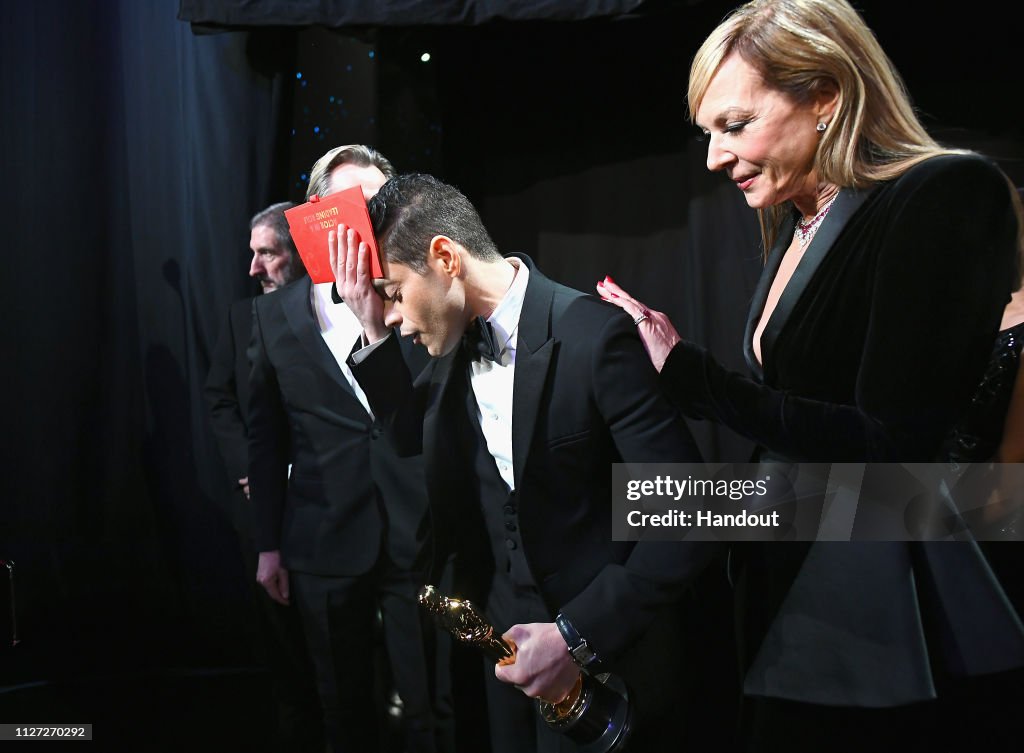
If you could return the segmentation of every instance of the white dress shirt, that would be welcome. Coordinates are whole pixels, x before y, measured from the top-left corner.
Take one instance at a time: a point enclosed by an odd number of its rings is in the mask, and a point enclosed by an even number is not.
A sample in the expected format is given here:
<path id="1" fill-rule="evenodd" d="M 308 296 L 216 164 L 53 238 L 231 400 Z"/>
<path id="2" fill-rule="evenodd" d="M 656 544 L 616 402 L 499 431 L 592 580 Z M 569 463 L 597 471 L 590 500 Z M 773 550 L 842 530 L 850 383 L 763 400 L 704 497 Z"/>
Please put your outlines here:
<path id="1" fill-rule="evenodd" d="M 514 472 L 512 438 L 512 418 L 514 375 L 519 322 L 529 276 L 529 269 L 516 259 L 507 259 L 517 271 L 512 283 L 487 321 L 491 323 L 496 338 L 501 345 L 500 364 L 487 360 L 473 361 L 470 366 L 470 382 L 478 407 L 477 417 L 489 451 L 502 478 L 510 490 L 514 490 Z M 352 353 L 353 361 L 358 364 L 372 353 L 386 338 L 368 345 L 364 347 Z M 351 371 L 346 366 L 346 376 L 351 380 Z"/>
<path id="2" fill-rule="evenodd" d="M 354 343 L 362 334 L 362 327 L 358 319 L 344 303 L 334 304 L 331 294 L 333 283 L 315 283 L 311 287 L 311 301 L 317 320 L 321 336 L 327 345 L 357 397 L 372 419 L 373 415 L 367 398 L 346 361 Z"/>
<path id="3" fill-rule="evenodd" d="M 488 449 L 494 460 L 500 475 L 510 490 L 514 490 L 512 431 L 513 390 L 519 322 L 529 275 L 527 267 L 514 259 L 508 261 L 518 269 L 513 282 L 487 321 L 491 324 L 498 343 L 502 345 L 499 363 L 481 359 L 470 363 L 470 384 L 476 398 L 478 409 L 478 418 Z"/>

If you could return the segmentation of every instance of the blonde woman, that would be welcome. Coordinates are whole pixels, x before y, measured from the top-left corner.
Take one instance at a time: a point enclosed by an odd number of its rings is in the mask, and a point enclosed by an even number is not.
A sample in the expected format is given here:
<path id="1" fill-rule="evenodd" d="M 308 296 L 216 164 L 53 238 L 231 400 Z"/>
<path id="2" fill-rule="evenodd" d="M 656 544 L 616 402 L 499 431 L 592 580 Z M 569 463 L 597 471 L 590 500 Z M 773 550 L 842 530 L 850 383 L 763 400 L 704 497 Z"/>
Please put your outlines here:
<path id="1" fill-rule="evenodd" d="M 698 345 L 682 340 L 664 314 L 650 310 L 607 278 L 597 291 L 633 317 L 667 393 L 686 414 L 723 423 L 758 444 L 762 461 L 928 462 L 934 458 L 980 382 L 1020 264 L 1020 201 L 1000 169 L 980 156 L 942 148 L 926 133 L 914 112 L 900 79 L 869 28 L 845 0 L 756 0 L 737 9 L 704 41 L 690 69 L 689 114 L 706 137 L 708 170 L 724 172 L 759 214 L 767 260 L 750 312 L 743 346 L 750 374 L 729 373 Z M 938 744 L 953 750 L 956 730 L 939 727 L 942 689 L 962 678 L 1024 666 L 1024 632 L 976 546 L 893 542 L 815 543 L 734 546 L 732 560 L 743 622 L 745 738 L 752 749 L 812 750 L 869 749 Z"/>

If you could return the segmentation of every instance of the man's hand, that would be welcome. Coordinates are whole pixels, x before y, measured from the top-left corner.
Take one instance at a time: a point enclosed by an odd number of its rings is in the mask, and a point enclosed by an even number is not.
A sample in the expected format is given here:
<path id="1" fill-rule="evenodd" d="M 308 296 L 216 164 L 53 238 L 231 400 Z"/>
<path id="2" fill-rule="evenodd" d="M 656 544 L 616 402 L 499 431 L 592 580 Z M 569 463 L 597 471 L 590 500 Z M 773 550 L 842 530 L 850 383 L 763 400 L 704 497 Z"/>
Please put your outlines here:
<path id="1" fill-rule="evenodd" d="M 249 486 L 248 477 L 238 479 L 238 485 L 242 490 L 246 498 L 246 499 L 250 499 L 250 488 Z"/>
<path id="2" fill-rule="evenodd" d="M 288 571 L 281 566 L 280 554 L 279 550 L 259 552 L 256 579 L 264 588 L 273 600 L 285 606 L 289 606 L 289 578 Z"/>
<path id="3" fill-rule="evenodd" d="M 580 673 L 579 669 L 572 660 L 565 642 L 555 623 L 535 623 L 523 625 L 514 625 L 502 637 L 511 641 L 517 646 L 516 663 L 495 667 L 495 674 L 498 680 L 515 685 L 527 695 L 553 704 L 562 701 L 572 689 Z"/>
<path id="4" fill-rule="evenodd" d="M 369 343 L 377 342 L 387 336 L 391 330 L 384 324 L 384 300 L 373 288 L 368 244 L 358 241 L 358 232 L 340 223 L 335 231 L 329 231 L 328 238 L 330 264 L 335 276 L 337 292 L 362 325 Z"/>

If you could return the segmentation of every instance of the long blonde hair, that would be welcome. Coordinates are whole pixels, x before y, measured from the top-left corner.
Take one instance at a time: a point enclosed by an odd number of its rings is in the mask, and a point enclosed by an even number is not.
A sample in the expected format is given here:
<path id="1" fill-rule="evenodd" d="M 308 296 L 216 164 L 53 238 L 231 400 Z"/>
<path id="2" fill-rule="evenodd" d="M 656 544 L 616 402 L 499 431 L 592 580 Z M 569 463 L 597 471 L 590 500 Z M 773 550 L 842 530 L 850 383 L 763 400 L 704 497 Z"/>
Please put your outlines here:
<path id="1" fill-rule="evenodd" d="M 807 103 L 824 87 L 835 86 L 839 95 L 835 113 L 819 144 L 815 165 L 820 180 L 842 187 L 862 187 L 898 177 L 915 165 L 936 155 L 965 152 L 942 147 L 930 137 L 916 115 L 902 80 L 870 29 L 846 0 L 753 0 L 733 11 L 708 37 L 696 54 L 690 70 L 688 96 L 689 116 L 693 120 L 711 81 L 724 59 L 734 52 L 760 73 L 765 85 L 789 94 L 796 102 Z M 758 211 L 765 253 L 771 248 L 788 207 L 784 205 Z"/>

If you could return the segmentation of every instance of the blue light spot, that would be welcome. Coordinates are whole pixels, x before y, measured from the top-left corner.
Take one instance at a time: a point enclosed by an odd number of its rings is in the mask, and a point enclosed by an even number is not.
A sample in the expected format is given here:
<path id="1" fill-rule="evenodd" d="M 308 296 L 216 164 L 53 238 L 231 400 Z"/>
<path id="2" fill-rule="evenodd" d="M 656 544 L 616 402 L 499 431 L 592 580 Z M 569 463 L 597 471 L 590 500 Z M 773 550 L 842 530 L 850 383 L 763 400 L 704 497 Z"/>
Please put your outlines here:
<path id="1" fill-rule="evenodd" d="M 296 129 L 293 128 L 291 131 L 291 135 L 293 135 L 293 137 L 296 133 Z"/>
<path id="2" fill-rule="evenodd" d="M 304 79 L 301 83 L 301 85 L 304 89 L 306 87 L 308 82 L 305 80 Z"/>
<path id="3" fill-rule="evenodd" d="M 302 79 L 302 74 L 301 72 L 297 72 L 296 75 L 296 79 Z"/>
<path id="4" fill-rule="evenodd" d="M 316 134 L 320 132 L 320 130 L 319 126 L 315 126 L 313 129 L 314 134 Z"/>
<path id="5" fill-rule="evenodd" d="M 300 180 L 302 181 L 306 181 L 308 178 L 307 173 L 306 175 L 305 173 L 300 175 Z"/>
<path id="6" fill-rule="evenodd" d="M 352 65 L 350 64 L 346 66 L 346 70 L 347 72 L 351 72 L 352 70 Z"/>
<path id="7" fill-rule="evenodd" d="M 329 98 L 329 102 L 334 104 L 335 98 L 332 94 Z"/>
<path id="8" fill-rule="evenodd" d="M 375 58 L 375 51 L 371 50 L 368 54 L 368 57 L 372 59 Z"/>

